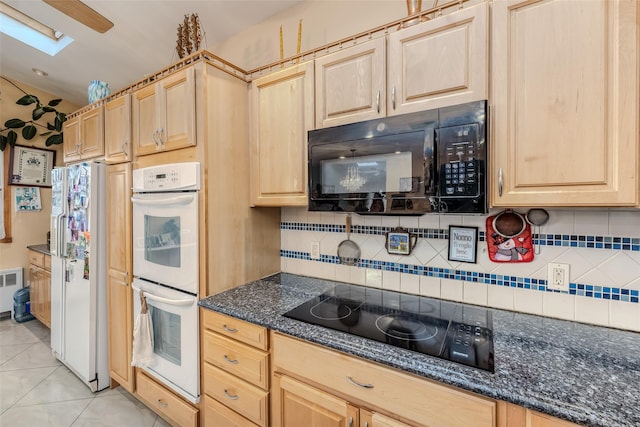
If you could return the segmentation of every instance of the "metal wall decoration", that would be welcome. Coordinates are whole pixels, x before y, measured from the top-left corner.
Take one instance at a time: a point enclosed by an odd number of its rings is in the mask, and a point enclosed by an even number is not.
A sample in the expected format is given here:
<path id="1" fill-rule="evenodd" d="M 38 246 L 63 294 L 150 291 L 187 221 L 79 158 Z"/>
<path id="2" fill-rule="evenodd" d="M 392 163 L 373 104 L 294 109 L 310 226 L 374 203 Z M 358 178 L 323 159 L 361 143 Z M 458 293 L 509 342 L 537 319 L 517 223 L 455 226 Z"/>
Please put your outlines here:
<path id="1" fill-rule="evenodd" d="M 184 18 L 183 23 L 178 26 L 177 31 L 177 35 L 176 50 L 180 59 L 196 52 L 200 49 L 203 37 L 203 34 L 198 15 L 196 14 L 192 14 L 190 15 L 185 15 Z"/>

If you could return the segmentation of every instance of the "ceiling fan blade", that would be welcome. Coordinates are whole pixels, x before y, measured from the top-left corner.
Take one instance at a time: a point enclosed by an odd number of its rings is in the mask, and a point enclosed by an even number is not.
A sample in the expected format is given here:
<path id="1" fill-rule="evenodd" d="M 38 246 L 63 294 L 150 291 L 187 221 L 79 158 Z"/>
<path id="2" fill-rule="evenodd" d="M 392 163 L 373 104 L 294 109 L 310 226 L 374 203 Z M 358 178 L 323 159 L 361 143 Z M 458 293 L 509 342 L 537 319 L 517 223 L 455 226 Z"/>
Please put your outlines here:
<path id="1" fill-rule="evenodd" d="M 103 16 L 85 4 L 78 0 L 42 0 L 47 4 L 94 30 L 100 33 L 104 33 L 114 26 L 114 24 Z"/>

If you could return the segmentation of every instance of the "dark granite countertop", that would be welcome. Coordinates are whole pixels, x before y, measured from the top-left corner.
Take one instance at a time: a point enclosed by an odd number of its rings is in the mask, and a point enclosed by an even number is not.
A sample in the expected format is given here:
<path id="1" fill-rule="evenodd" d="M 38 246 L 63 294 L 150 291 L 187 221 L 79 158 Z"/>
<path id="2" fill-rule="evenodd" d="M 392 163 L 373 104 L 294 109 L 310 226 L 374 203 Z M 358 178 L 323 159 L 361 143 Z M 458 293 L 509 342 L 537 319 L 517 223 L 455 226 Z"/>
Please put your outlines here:
<path id="1" fill-rule="evenodd" d="M 45 254 L 46 255 L 51 255 L 50 250 L 47 244 L 39 244 L 37 245 L 31 245 L 27 246 L 28 249 Z"/>
<path id="2" fill-rule="evenodd" d="M 603 427 L 640 427 L 640 412 L 637 407 L 640 397 L 640 334 L 613 329 L 494 309 L 490 309 L 493 314 L 495 365 L 495 374 L 341 332 L 283 317 L 283 313 L 334 287 L 336 282 L 280 273 L 204 299 L 200 302 L 201 306 L 318 344 L 499 400 L 503 400 L 586 426 Z"/>

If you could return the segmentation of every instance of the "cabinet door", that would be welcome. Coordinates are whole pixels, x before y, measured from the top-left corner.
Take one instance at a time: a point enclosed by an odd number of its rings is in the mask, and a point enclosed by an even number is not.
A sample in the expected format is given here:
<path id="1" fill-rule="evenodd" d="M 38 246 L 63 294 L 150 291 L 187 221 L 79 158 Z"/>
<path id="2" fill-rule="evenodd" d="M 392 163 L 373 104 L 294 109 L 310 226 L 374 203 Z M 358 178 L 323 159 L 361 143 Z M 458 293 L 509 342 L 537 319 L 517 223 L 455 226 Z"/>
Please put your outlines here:
<path id="1" fill-rule="evenodd" d="M 30 305 L 30 310 L 31 314 L 39 320 L 40 318 L 40 305 L 39 301 L 40 297 L 40 268 L 30 264 L 30 271 L 29 269 L 30 277 L 30 287 L 29 291 Z"/>
<path id="2" fill-rule="evenodd" d="M 109 102 L 105 106 L 104 117 L 105 125 L 105 161 L 108 163 L 117 163 L 131 161 L 131 99 L 129 94 L 117 98 Z"/>
<path id="3" fill-rule="evenodd" d="M 273 407 L 274 425 L 285 427 L 297 427 L 311 424 L 315 427 L 352 427 L 358 425 L 358 409 L 347 402 L 332 395 L 286 376 L 275 375 L 273 393 L 274 409 Z"/>
<path id="4" fill-rule="evenodd" d="M 80 115 L 75 117 L 71 118 L 64 122 L 63 131 L 64 134 L 63 139 L 63 155 L 65 163 L 80 160 L 81 153 L 80 140 Z"/>
<path id="5" fill-rule="evenodd" d="M 386 115 L 385 78 L 385 40 L 383 36 L 360 45 L 348 48 L 320 58 L 315 61 L 315 81 L 316 129 L 382 117 Z"/>
<path id="6" fill-rule="evenodd" d="M 47 327 L 51 328 L 51 272 L 44 270 L 42 272 L 41 292 L 42 312 L 43 322 Z"/>
<path id="7" fill-rule="evenodd" d="M 251 164 L 252 203 L 256 206 L 307 206 L 307 132 L 313 127 L 313 95 L 314 89 L 313 62 L 306 62 L 255 80 L 251 87 L 252 109 L 252 141 Z"/>
<path id="8" fill-rule="evenodd" d="M 596 0 L 583 2 L 566 0 L 514 1 L 500 0 L 493 3 L 492 70 L 493 95 L 490 118 L 493 186 L 490 200 L 493 206 L 630 206 L 638 204 L 639 119 L 638 64 L 638 2 Z"/>
<path id="9" fill-rule="evenodd" d="M 195 73 L 193 68 L 188 68 L 182 71 L 175 73 L 157 83 L 157 92 L 158 134 L 163 151 L 196 145 L 195 128 Z"/>
<path id="10" fill-rule="evenodd" d="M 132 94 L 132 143 L 135 156 L 150 154 L 157 152 L 160 148 L 157 137 L 158 131 L 156 107 L 156 85 L 150 85 L 137 91 Z"/>
<path id="11" fill-rule="evenodd" d="M 107 216 L 106 230 L 107 234 L 107 301 L 109 360 L 110 377 L 130 392 L 134 392 L 134 373 L 131 365 L 133 321 L 132 291 L 130 286 L 132 258 L 131 227 L 131 163 L 123 163 L 107 167 Z"/>
<path id="12" fill-rule="evenodd" d="M 488 98 L 488 3 L 483 3 L 389 34 L 387 106 L 387 115 L 394 115 L 458 104 Z"/>
<path id="13" fill-rule="evenodd" d="M 80 128 L 81 158 L 84 159 L 99 157 L 104 155 L 104 106 L 99 107 L 86 112 L 80 115 Z"/>

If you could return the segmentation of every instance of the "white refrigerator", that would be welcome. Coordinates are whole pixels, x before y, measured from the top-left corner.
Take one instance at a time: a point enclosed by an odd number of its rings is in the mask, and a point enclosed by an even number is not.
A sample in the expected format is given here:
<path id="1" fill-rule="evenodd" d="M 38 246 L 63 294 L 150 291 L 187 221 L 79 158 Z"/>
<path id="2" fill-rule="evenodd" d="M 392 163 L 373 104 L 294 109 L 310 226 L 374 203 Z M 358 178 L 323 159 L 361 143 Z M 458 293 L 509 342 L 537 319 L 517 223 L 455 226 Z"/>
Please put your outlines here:
<path id="1" fill-rule="evenodd" d="M 51 345 L 54 355 L 77 375 L 94 392 L 107 388 L 110 382 L 108 368 L 107 335 L 105 193 L 105 163 L 89 162 L 53 169 L 52 175 L 51 260 Z"/>

